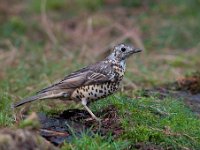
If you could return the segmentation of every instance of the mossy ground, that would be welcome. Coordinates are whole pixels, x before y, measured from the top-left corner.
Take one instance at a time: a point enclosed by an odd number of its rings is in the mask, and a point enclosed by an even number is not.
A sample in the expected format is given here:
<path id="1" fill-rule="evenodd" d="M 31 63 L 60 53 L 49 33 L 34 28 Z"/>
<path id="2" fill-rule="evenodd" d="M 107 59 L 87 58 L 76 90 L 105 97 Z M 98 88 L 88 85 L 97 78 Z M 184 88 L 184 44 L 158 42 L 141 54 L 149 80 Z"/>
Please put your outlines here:
<path id="1" fill-rule="evenodd" d="M 116 96 L 112 96 L 103 100 L 93 103 L 91 107 L 96 112 L 111 104 L 117 107 L 121 122 L 124 132 L 116 139 L 111 136 L 107 137 L 103 137 L 97 134 L 91 137 L 86 134 L 81 138 L 76 138 L 70 143 L 65 143 L 62 149 L 98 149 L 102 148 L 107 149 L 129 149 L 134 148 L 135 144 L 139 143 L 155 145 L 160 148 L 185 149 L 200 149 L 200 136 L 199 119 L 185 104 L 181 99 L 174 98 L 169 96 L 161 100 L 157 94 L 146 98 L 139 89 L 151 88 L 160 84 L 172 82 L 187 75 L 199 70 L 200 61 L 199 60 L 200 53 L 199 49 L 200 25 L 199 1 L 195 0 L 171 1 L 137 1 L 133 2 L 126 0 L 122 2 L 118 1 L 112 7 L 109 0 L 105 2 L 100 0 L 96 1 L 88 0 L 81 1 L 77 0 L 73 2 L 73 8 L 69 1 L 47 1 L 45 14 L 49 20 L 47 24 L 40 6 L 46 1 L 24 1 L 19 3 L 11 0 L 9 1 L 16 5 L 10 5 L 6 1 L 2 3 L 2 15 L 0 15 L 0 108 L 0 127 L 16 127 L 15 112 L 10 108 L 11 104 L 25 97 L 33 94 L 38 90 L 54 82 L 54 81 L 73 71 L 98 60 L 104 57 L 108 52 L 106 46 L 110 46 L 118 42 L 132 42 L 135 46 L 144 48 L 143 53 L 128 60 L 126 78 L 122 88 Z M 49 101 L 44 101 L 40 102 L 34 102 L 31 106 L 29 112 L 35 111 L 38 112 L 43 111 L 48 114 L 58 113 L 68 108 L 82 108 L 78 105 L 71 105 Z"/>

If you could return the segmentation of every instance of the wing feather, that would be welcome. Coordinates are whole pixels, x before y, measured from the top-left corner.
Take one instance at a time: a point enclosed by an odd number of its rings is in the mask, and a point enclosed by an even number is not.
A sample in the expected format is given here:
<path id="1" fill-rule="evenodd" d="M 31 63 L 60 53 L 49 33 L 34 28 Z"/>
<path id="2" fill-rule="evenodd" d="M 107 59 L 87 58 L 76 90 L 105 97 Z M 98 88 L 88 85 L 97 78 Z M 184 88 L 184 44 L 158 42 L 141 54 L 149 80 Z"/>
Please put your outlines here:
<path id="1" fill-rule="evenodd" d="M 114 77 L 111 71 L 112 71 L 112 68 L 110 64 L 101 64 L 104 62 L 101 62 L 94 65 L 89 66 L 73 73 L 67 76 L 62 80 L 46 88 L 45 88 L 38 92 L 39 93 L 43 93 L 48 91 L 64 89 L 73 89 L 86 85 L 94 84 L 98 84 L 103 82 L 107 82 L 114 78 Z M 104 67 L 98 67 L 101 66 L 104 65 Z"/>

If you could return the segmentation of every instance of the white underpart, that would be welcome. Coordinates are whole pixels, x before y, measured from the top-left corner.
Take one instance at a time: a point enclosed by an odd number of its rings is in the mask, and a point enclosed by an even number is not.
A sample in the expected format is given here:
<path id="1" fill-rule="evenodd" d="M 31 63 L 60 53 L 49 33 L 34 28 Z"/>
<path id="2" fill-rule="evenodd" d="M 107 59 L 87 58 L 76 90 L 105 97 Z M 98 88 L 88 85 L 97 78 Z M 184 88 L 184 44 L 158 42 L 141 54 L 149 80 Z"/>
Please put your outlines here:
<path id="1" fill-rule="evenodd" d="M 126 65 L 125 60 L 121 60 L 120 63 L 120 64 L 125 71 Z"/>

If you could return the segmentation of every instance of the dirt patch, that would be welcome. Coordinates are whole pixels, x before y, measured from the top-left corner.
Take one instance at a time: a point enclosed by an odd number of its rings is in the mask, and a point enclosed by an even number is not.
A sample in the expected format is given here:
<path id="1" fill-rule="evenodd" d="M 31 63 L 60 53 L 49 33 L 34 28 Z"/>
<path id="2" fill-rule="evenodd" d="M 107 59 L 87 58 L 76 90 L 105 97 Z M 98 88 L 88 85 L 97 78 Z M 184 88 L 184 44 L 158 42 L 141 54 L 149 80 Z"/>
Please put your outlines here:
<path id="1" fill-rule="evenodd" d="M 38 114 L 39 119 L 41 124 L 40 134 L 45 138 L 52 143 L 56 145 L 62 145 L 63 142 L 66 141 L 70 142 L 74 137 L 74 136 L 79 137 L 81 138 L 83 131 L 89 131 L 85 133 L 91 136 L 95 133 L 99 133 L 100 135 L 105 136 L 109 134 L 113 135 L 114 137 L 118 137 L 123 131 L 121 127 L 119 122 L 119 118 L 117 114 L 117 110 L 114 106 L 110 106 L 95 114 L 98 116 L 101 116 L 101 126 L 99 129 L 99 123 L 97 122 L 92 118 L 91 117 L 88 112 L 84 110 L 74 109 L 70 109 L 65 111 L 61 114 L 56 116 L 46 116 L 45 114 L 41 113 Z"/>

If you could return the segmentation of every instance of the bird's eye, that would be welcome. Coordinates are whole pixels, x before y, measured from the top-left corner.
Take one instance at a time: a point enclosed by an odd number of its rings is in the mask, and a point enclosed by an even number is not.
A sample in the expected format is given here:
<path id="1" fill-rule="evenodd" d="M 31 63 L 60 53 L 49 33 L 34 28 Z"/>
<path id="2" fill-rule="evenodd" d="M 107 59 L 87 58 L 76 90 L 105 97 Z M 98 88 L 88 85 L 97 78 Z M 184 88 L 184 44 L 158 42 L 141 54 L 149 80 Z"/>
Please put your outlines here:
<path id="1" fill-rule="evenodd" d="M 126 50 L 126 48 L 122 47 L 121 50 L 123 52 L 127 51 Z"/>

